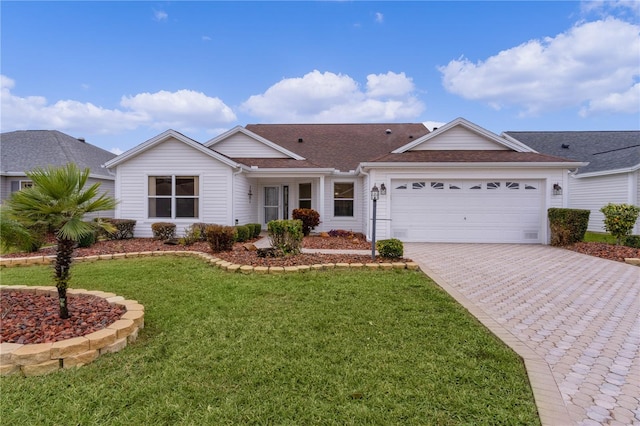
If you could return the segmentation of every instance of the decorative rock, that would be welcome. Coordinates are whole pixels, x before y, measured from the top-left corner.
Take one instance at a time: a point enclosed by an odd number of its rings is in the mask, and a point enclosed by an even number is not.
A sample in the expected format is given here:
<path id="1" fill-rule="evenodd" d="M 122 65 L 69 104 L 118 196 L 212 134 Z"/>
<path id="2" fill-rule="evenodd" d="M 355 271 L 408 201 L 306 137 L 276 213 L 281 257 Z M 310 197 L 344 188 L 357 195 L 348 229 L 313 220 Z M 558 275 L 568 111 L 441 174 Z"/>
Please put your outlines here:
<path id="1" fill-rule="evenodd" d="M 252 243 L 245 243 L 247 244 L 243 244 L 243 248 L 247 251 L 257 251 L 257 247 Z"/>

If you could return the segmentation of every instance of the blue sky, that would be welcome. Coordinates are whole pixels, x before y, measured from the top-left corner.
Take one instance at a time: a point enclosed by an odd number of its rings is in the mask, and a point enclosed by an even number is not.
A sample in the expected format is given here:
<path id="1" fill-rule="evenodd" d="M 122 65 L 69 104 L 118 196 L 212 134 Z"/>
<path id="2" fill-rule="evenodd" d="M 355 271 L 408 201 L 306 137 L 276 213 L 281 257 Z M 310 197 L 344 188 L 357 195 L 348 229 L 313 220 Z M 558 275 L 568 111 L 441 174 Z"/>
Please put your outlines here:
<path id="1" fill-rule="evenodd" d="M 640 2 L 601 1 L 473 2 L 364 2 L 358 1 L 304 2 L 162 2 L 158 1 L 70 2 L 0 2 L 1 29 L 1 75 L 2 101 L 0 123 L 2 132 L 31 129 L 56 129 L 119 154 L 171 127 L 202 143 L 239 124 L 262 123 L 408 122 L 445 123 L 461 116 L 496 133 L 511 130 L 634 130 L 640 128 Z"/>

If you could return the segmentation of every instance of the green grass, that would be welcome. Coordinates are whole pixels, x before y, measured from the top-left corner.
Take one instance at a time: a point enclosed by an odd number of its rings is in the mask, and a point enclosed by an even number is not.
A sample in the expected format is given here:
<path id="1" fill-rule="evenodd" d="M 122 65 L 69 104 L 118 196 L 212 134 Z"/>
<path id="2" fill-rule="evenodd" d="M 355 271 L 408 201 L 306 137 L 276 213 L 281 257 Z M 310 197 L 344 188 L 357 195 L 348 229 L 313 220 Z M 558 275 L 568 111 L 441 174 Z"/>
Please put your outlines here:
<path id="1" fill-rule="evenodd" d="M 72 270 L 72 287 L 110 291 L 145 304 L 145 326 L 136 342 L 118 353 L 106 355 L 84 367 L 40 377 L 5 377 L 0 380 L 0 414 L 3 424 L 30 425 L 229 425 L 233 424 L 338 425 L 490 425 L 540 424 L 522 361 L 428 278 L 417 271 L 326 271 L 279 275 L 247 275 L 226 273 L 192 258 L 164 257 L 77 264 Z M 2 269 L 2 284 L 50 285 L 51 268 L 39 267 Z"/>
<path id="2" fill-rule="evenodd" d="M 595 242 L 613 244 L 617 244 L 616 238 L 611 235 L 607 233 L 601 233 L 588 231 L 585 233 L 584 242 Z"/>

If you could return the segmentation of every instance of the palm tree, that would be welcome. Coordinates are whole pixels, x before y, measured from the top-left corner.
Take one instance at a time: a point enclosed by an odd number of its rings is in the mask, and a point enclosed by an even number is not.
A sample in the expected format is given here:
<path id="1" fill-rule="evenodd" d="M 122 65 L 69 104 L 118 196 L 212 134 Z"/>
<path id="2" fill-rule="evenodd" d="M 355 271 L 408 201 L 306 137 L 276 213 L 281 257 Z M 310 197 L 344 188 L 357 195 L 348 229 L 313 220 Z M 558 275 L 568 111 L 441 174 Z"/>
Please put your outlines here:
<path id="1" fill-rule="evenodd" d="M 65 319 L 69 318 L 67 299 L 67 290 L 74 248 L 79 239 L 100 228 L 108 229 L 111 225 L 101 222 L 88 222 L 83 220 L 85 214 L 115 208 L 116 201 L 105 193 L 98 195 L 100 183 L 96 183 L 85 189 L 90 171 L 87 167 L 83 172 L 73 162 L 61 167 L 38 168 L 26 173 L 33 183 L 33 186 L 13 193 L 7 203 L 12 217 L 27 226 L 46 225 L 54 232 L 57 244 L 54 266 L 54 276 L 59 299 L 60 311 L 60 318 Z"/>

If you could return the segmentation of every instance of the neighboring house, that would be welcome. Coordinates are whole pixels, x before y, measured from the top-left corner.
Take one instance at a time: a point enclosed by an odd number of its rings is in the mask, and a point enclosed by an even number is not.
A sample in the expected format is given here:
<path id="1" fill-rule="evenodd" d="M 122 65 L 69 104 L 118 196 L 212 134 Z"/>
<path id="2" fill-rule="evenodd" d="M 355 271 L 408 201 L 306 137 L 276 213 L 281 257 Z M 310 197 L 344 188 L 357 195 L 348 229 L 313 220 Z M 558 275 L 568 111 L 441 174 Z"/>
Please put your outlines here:
<path id="1" fill-rule="evenodd" d="M 69 163 L 74 163 L 82 169 L 89 168 L 90 172 L 89 184 L 101 183 L 100 192 L 106 192 L 113 197 L 115 176 L 101 165 L 116 157 L 116 155 L 93 145 L 87 143 L 82 139 L 78 139 L 58 131 L 40 130 L 28 130 L 9 132 L 0 134 L 0 200 L 4 200 L 13 192 L 32 185 L 25 173 L 37 167 L 45 168 L 49 166 L 63 166 Z M 103 216 L 113 216 L 113 211 L 100 214 Z"/>
<path id="2" fill-rule="evenodd" d="M 623 203 L 640 205 L 640 131 L 600 131 L 524 132 L 509 131 L 505 133 L 505 137 L 520 141 L 538 152 L 589 163 L 569 175 L 568 185 L 563 192 L 568 207 L 590 210 L 589 231 L 604 232 L 604 216 L 599 210 L 608 203 Z M 640 234 L 640 220 L 633 230 L 633 234 Z"/>
<path id="3" fill-rule="evenodd" d="M 568 172 L 584 163 L 538 153 L 521 143 L 499 136 L 460 118 L 430 133 L 422 124 L 274 124 L 238 126 L 203 144 L 170 129 L 105 163 L 116 175 L 115 195 L 119 202 L 115 217 L 137 220 L 136 237 L 150 237 L 152 223 L 163 221 L 175 222 L 180 233 L 194 221 L 227 225 L 251 223 L 266 224 L 269 220 L 290 218 L 293 208 L 315 208 L 320 214 L 321 224 L 315 231 L 342 229 L 371 235 L 373 206 L 369 192 L 374 185 L 382 190 L 377 205 L 376 239 L 396 237 L 404 241 L 521 243 L 548 243 L 547 208 L 567 206 L 564 197 L 553 193 L 554 185 L 567 186 Z"/>

